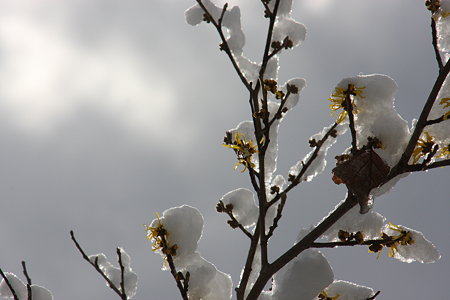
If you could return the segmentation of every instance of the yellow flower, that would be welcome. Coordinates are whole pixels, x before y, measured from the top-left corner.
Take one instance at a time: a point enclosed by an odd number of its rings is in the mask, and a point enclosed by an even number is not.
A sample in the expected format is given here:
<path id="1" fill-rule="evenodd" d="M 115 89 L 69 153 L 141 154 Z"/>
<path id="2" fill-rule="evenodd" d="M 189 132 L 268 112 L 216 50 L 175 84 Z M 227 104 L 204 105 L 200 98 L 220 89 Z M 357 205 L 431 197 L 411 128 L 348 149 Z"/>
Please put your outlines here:
<path id="1" fill-rule="evenodd" d="M 450 144 L 446 145 L 448 146 L 443 147 L 437 156 L 439 158 L 450 158 Z"/>
<path id="2" fill-rule="evenodd" d="M 164 227 L 160 219 L 160 217 L 158 213 L 156 213 L 157 219 L 157 223 L 156 227 L 152 227 L 147 225 L 144 225 L 146 229 L 147 233 L 147 239 L 151 241 L 152 241 L 152 251 L 155 251 L 159 249 L 164 248 L 165 240 L 166 234 L 167 236 L 167 231 Z"/>
<path id="3" fill-rule="evenodd" d="M 373 252 L 378 253 L 377 258 L 378 259 L 384 247 L 389 248 L 389 252 L 388 256 L 393 258 L 398 250 L 399 245 L 403 246 L 410 245 L 414 244 L 415 242 L 410 231 L 405 231 L 402 227 L 389 223 L 387 228 L 400 234 L 396 235 L 389 235 L 383 231 L 380 238 L 381 243 L 375 243 L 369 246 L 369 253 Z"/>
<path id="4" fill-rule="evenodd" d="M 337 111 L 342 108 L 343 110 L 339 113 L 338 118 L 336 122 L 340 123 L 346 119 L 347 115 L 347 111 L 348 109 L 346 104 L 346 100 L 347 96 L 351 96 L 351 102 L 353 109 L 353 113 L 356 114 L 357 110 L 354 101 L 354 96 L 358 96 L 360 99 L 365 98 L 362 93 L 365 87 L 356 87 L 352 84 L 348 84 L 347 89 L 336 87 L 334 93 L 327 99 L 332 102 L 329 106 L 332 111 L 332 116 Z"/>
<path id="5" fill-rule="evenodd" d="M 431 136 L 426 132 L 424 132 L 425 134 L 425 138 L 420 138 L 417 143 L 416 147 L 413 152 L 413 163 L 415 164 L 422 157 L 427 154 L 432 152 L 433 146 L 435 145 L 434 138 Z"/>
<path id="6" fill-rule="evenodd" d="M 341 296 L 338 294 L 335 296 L 328 296 L 326 292 L 327 291 L 323 291 L 318 295 L 318 299 L 321 300 L 335 300 L 339 298 Z"/>
<path id="7" fill-rule="evenodd" d="M 444 108 L 450 107 L 450 98 L 442 98 L 439 104 L 443 105 Z M 445 112 L 443 119 L 446 120 L 450 117 L 450 109 L 446 114 Z"/>
<path id="8" fill-rule="evenodd" d="M 399 234 L 395 236 L 391 236 L 391 238 L 395 241 L 391 244 L 387 244 L 386 247 L 387 245 L 390 249 L 389 254 L 390 257 L 394 257 L 396 252 L 399 251 L 397 247 L 399 244 L 404 246 L 406 245 L 410 245 L 414 244 L 415 241 L 413 239 L 410 231 L 407 231 L 400 227 L 391 223 L 390 222 L 388 228 L 394 231 L 399 232 Z"/>
<path id="9" fill-rule="evenodd" d="M 147 232 L 147 239 L 152 241 L 152 251 L 160 250 L 165 255 L 165 259 L 167 259 L 167 255 L 175 256 L 178 248 L 176 244 L 171 247 L 167 241 L 168 231 L 164 227 L 161 221 L 158 213 L 156 213 L 157 219 L 157 226 L 153 227 L 146 225 L 144 225 Z"/>
<path id="10" fill-rule="evenodd" d="M 234 142 L 231 144 L 224 144 L 224 146 L 233 149 L 237 155 L 238 161 L 234 168 L 236 169 L 240 164 L 244 165 L 244 169 L 241 171 L 244 172 L 248 168 L 254 168 L 255 164 L 251 162 L 252 155 L 258 152 L 257 145 L 254 145 L 252 140 L 247 141 L 244 135 L 237 132 L 235 133 Z"/>

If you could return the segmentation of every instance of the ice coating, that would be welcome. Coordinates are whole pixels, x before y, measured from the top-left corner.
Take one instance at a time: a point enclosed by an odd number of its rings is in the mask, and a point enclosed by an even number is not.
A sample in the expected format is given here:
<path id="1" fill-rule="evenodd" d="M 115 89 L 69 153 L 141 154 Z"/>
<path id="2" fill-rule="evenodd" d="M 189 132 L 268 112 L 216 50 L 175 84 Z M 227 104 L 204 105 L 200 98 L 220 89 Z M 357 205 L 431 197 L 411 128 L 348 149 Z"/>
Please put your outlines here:
<path id="1" fill-rule="evenodd" d="M 121 290 L 122 273 L 120 267 L 114 267 L 112 263 L 109 262 L 105 254 L 102 253 L 89 256 L 89 259 L 92 263 L 97 264 L 100 269 L 112 283 L 116 287 Z M 138 278 L 136 273 L 132 269 L 130 264 L 131 262 L 130 256 L 127 254 L 123 248 L 118 248 L 120 252 L 121 260 L 124 271 L 123 277 L 124 281 L 125 293 L 128 299 L 130 299 L 135 296 L 137 289 L 137 284 Z"/>
<path id="2" fill-rule="evenodd" d="M 450 51 L 450 20 L 449 15 L 450 17 L 450 1 L 446 0 L 440 0 L 440 8 L 433 16 L 436 22 L 438 42 L 438 46 L 441 51 Z"/>
<path id="3" fill-rule="evenodd" d="M 245 227 L 247 228 L 252 226 L 256 223 L 258 216 L 259 210 L 255 200 L 253 192 L 247 189 L 241 188 L 231 191 L 224 195 L 221 199 L 225 205 L 229 204 L 233 204 L 233 214 L 237 221 Z"/>
<path id="4" fill-rule="evenodd" d="M 331 298 L 336 297 L 340 300 L 363 300 L 368 299 L 374 295 L 373 289 L 353 283 L 345 281 L 339 280 L 335 280 L 332 284 L 325 289 L 326 295 Z M 314 300 L 320 300 L 317 296 Z"/>
<path id="5" fill-rule="evenodd" d="M 416 261 L 422 263 L 432 263 L 440 259 L 440 255 L 435 246 L 431 242 L 427 240 L 421 232 L 411 229 L 401 225 L 397 225 L 400 229 L 411 233 L 411 238 L 415 241 L 411 244 L 404 245 L 398 244 L 396 246 L 393 257 L 401 261 L 409 263 Z M 384 229 L 385 233 L 391 236 L 399 236 L 399 231 L 394 229 L 393 225 L 386 225 Z"/>
<path id="6" fill-rule="evenodd" d="M 280 0 L 279 3 L 277 15 L 279 17 L 285 17 L 289 15 L 290 15 L 292 8 L 292 0 Z M 270 1 L 268 6 L 272 12 L 274 10 L 275 2 L 277 1 Z"/>
<path id="7" fill-rule="evenodd" d="M 374 239 L 379 238 L 384 227 L 385 218 L 380 214 L 374 211 L 370 211 L 365 214 L 359 214 L 359 207 L 355 206 L 329 228 L 322 236 L 324 238 L 330 241 L 339 241 L 338 234 L 339 230 L 343 230 L 350 233 L 354 233 L 359 231 L 364 234 L 365 239 Z M 343 199 L 338 206 L 344 201 Z"/>
<path id="8" fill-rule="evenodd" d="M 27 290 L 26 286 L 15 274 L 7 272 L 5 272 L 5 275 L 19 299 L 26 299 L 27 295 Z M 3 278 L 0 284 L 0 296 L 1 296 L 5 298 L 13 298 L 13 295 L 6 282 Z"/>
<path id="9" fill-rule="evenodd" d="M 19 300 L 28 299 L 28 294 L 27 287 L 14 273 L 5 272 L 5 275 L 11 285 Z M 43 287 L 38 285 L 33 284 L 30 286 L 31 290 L 32 300 L 51 300 L 53 299 L 52 295 L 50 291 Z M 13 293 L 12 293 L 4 279 L 0 283 L 0 296 L 7 299 L 14 299 Z"/>
<path id="10" fill-rule="evenodd" d="M 333 282 L 333 272 L 325 257 L 320 252 L 316 250 L 309 249 L 304 251 L 274 275 L 273 279 L 272 294 L 272 299 L 283 300 L 311 300 L 321 292 L 326 287 Z"/>
<path id="11" fill-rule="evenodd" d="M 232 281 L 230 276 L 218 270 L 213 264 L 206 260 L 197 253 L 193 253 L 185 259 L 185 265 L 177 270 L 183 273 L 189 272 L 190 276 L 188 293 L 189 299 L 196 300 L 204 299 L 205 300 L 227 300 L 231 298 Z"/>

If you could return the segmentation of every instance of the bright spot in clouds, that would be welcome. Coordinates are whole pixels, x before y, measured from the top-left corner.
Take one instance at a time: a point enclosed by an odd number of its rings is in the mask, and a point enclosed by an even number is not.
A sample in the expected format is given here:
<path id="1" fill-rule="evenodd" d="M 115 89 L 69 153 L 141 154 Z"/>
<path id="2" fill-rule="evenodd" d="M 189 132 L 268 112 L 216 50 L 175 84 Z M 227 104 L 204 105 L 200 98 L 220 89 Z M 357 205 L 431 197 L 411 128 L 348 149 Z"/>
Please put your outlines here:
<path id="1" fill-rule="evenodd" d="M 168 132 L 174 129 L 169 126 L 161 126 L 161 122 L 167 123 L 168 119 L 177 117 L 175 110 L 175 96 L 168 83 L 156 68 L 152 68 L 148 57 L 142 58 L 118 37 L 106 39 L 95 47 L 87 47 L 77 41 L 69 34 L 55 24 L 44 22 L 40 19 L 22 11 L 15 11 L 9 14 L 4 14 L 0 20 L 0 108 L 8 117 L 10 122 L 23 131 L 32 134 L 45 134 L 53 132 L 62 123 L 79 110 L 87 107 L 112 116 L 130 130 L 137 131 L 158 139 L 165 139 Z M 169 123 L 175 126 L 175 121 Z"/>
<path id="2" fill-rule="evenodd" d="M 314 0 L 312 1 L 303 1 L 301 2 L 302 8 L 304 8 L 308 10 L 309 12 L 314 13 L 322 13 L 328 9 L 328 8 L 331 4 L 332 0 Z"/>

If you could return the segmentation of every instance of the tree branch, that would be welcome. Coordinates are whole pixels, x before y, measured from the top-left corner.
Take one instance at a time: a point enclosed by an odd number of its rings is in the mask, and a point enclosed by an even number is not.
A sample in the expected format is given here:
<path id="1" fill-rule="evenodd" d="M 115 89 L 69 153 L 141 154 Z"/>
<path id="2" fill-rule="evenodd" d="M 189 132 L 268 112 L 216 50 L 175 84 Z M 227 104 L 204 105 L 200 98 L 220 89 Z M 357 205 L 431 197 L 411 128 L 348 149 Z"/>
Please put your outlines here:
<path id="1" fill-rule="evenodd" d="M 357 204 L 357 199 L 349 191 L 346 200 L 342 203 L 327 217 L 302 239 L 293 246 L 272 263 L 264 271 L 263 269 L 248 295 L 247 299 L 257 299 L 266 284 L 275 273 L 297 256 L 303 251 L 311 247 L 311 244 L 352 208 Z"/>
<path id="2" fill-rule="evenodd" d="M 404 151 L 399 161 L 391 170 L 391 171 L 387 177 L 385 183 L 396 176 L 405 172 L 409 161 L 412 154 L 419 138 L 424 128 L 427 124 L 428 116 L 437 98 L 439 92 L 447 76 L 450 71 L 450 59 L 441 70 L 436 80 L 425 104 L 407 146 Z"/>
<path id="3" fill-rule="evenodd" d="M 259 224 L 258 222 L 255 228 L 254 233 L 249 249 L 247 256 L 246 261 L 243 272 L 242 273 L 241 280 L 238 287 L 236 288 L 237 300 L 243 300 L 244 298 L 245 292 L 247 288 L 248 281 L 250 277 L 252 270 L 252 266 L 258 245 L 260 231 L 259 228 Z"/>
<path id="4" fill-rule="evenodd" d="M 27 290 L 27 295 L 28 300 L 32 300 L 32 292 L 31 287 L 32 283 L 31 279 L 28 274 L 25 261 L 23 261 L 21 262 L 23 269 L 23 273 L 27 281 L 27 286 L 26 284 Z"/>

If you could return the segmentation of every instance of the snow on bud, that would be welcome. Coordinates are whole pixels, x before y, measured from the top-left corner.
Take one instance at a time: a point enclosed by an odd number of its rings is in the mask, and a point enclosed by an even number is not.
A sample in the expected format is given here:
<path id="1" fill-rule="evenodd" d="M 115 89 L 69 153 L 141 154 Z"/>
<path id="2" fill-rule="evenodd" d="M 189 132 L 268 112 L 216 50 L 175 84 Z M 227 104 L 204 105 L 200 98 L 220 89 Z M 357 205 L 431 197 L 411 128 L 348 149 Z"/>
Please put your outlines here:
<path id="1" fill-rule="evenodd" d="M 333 282 L 333 272 L 327 260 L 319 251 L 310 249 L 303 252 L 274 275 L 273 280 L 272 295 L 273 295 L 272 299 L 283 300 L 311 300 L 321 292 L 325 288 Z"/>
<path id="2" fill-rule="evenodd" d="M 231 10 L 226 10 L 223 15 L 222 24 L 224 27 L 228 29 L 229 36 L 227 40 L 227 44 L 229 48 L 233 53 L 237 55 L 241 55 L 245 44 L 245 36 L 242 30 L 241 25 L 240 10 L 238 6 L 234 6 Z M 185 15 L 187 23 L 194 26 L 199 24 L 203 21 L 210 22 L 207 15 L 200 6 L 201 5 L 197 4 L 185 11 Z M 202 2 L 205 7 L 215 22 L 218 22 L 223 10 L 223 7 L 219 7 L 214 4 L 209 0 L 203 0 Z"/>
<path id="3" fill-rule="evenodd" d="M 421 232 L 413 230 L 401 225 L 396 226 L 391 224 L 385 226 L 383 233 L 394 238 L 399 237 L 403 237 L 400 242 L 396 243 L 390 247 L 390 251 L 389 255 L 403 262 L 412 263 L 410 262 L 416 261 L 422 263 L 432 263 L 440 259 L 440 255 L 435 246 L 431 242 L 427 240 Z"/>
<path id="4" fill-rule="evenodd" d="M 326 299 L 351 300 L 368 299 L 374 295 L 373 289 L 363 286 L 358 285 L 350 282 L 339 280 L 335 280 L 332 284 L 327 287 L 318 297 L 314 298 L 315 300 Z M 319 296 L 322 295 L 322 298 Z"/>
<path id="5" fill-rule="evenodd" d="M 306 26 L 298 22 L 289 17 L 281 18 L 276 21 L 273 32 L 272 40 L 279 43 L 279 45 L 286 49 L 295 47 L 301 44 L 305 40 L 306 34 Z"/>
<path id="6" fill-rule="evenodd" d="M 374 211 L 370 211 L 365 214 L 359 214 L 359 208 L 355 206 L 350 210 L 327 230 L 322 236 L 324 238 L 330 241 L 338 241 L 340 240 L 338 236 L 339 231 L 342 230 L 350 233 L 361 232 L 366 239 L 374 239 L 380 236 L 384 226 L 385 219 L 382 215 Z M 337 205 L 339 206 L 344 200 Z"/>
<path id="7" fill-rule="evenodd" d="M 290 110 L 295 106 L 296 106 L 299 100 L 300 93 L 306 86 L 306 80 L 302 78 L 293 78 L 288 81 L 282 86 L 281 90 L 286 94 L 289 92 L 289 96 L 286 100 L 286 102 L 283 106 Z"/>
<path id="8" fill-rule="evenodd" d="M 258 216 L 259 211 L 254 196 L 253 192 L 247 189 L 241 188 L 229 192 L 220 199 L 225 205 L 232 204 L 232 211 L 233 215 L 240 224 L 247 228 L 252 226 L 256 223 Z"/>
<path id="9" fill-rule="evenodd" d="M 188 24 L 194 26 L 199 24 L 203 21 L 205 21 L 205 13 L 201 7 L 197 4 L 195 4 L 195 5 L 186 10 L 185 13 L 186 20 Z M 203 0 L 202 2 L 205 7 L 211 15 L 216 22 L 217 22 L 221 14 L 222 10 L 223 9 L 215 5 L 209 0 Z"/>

